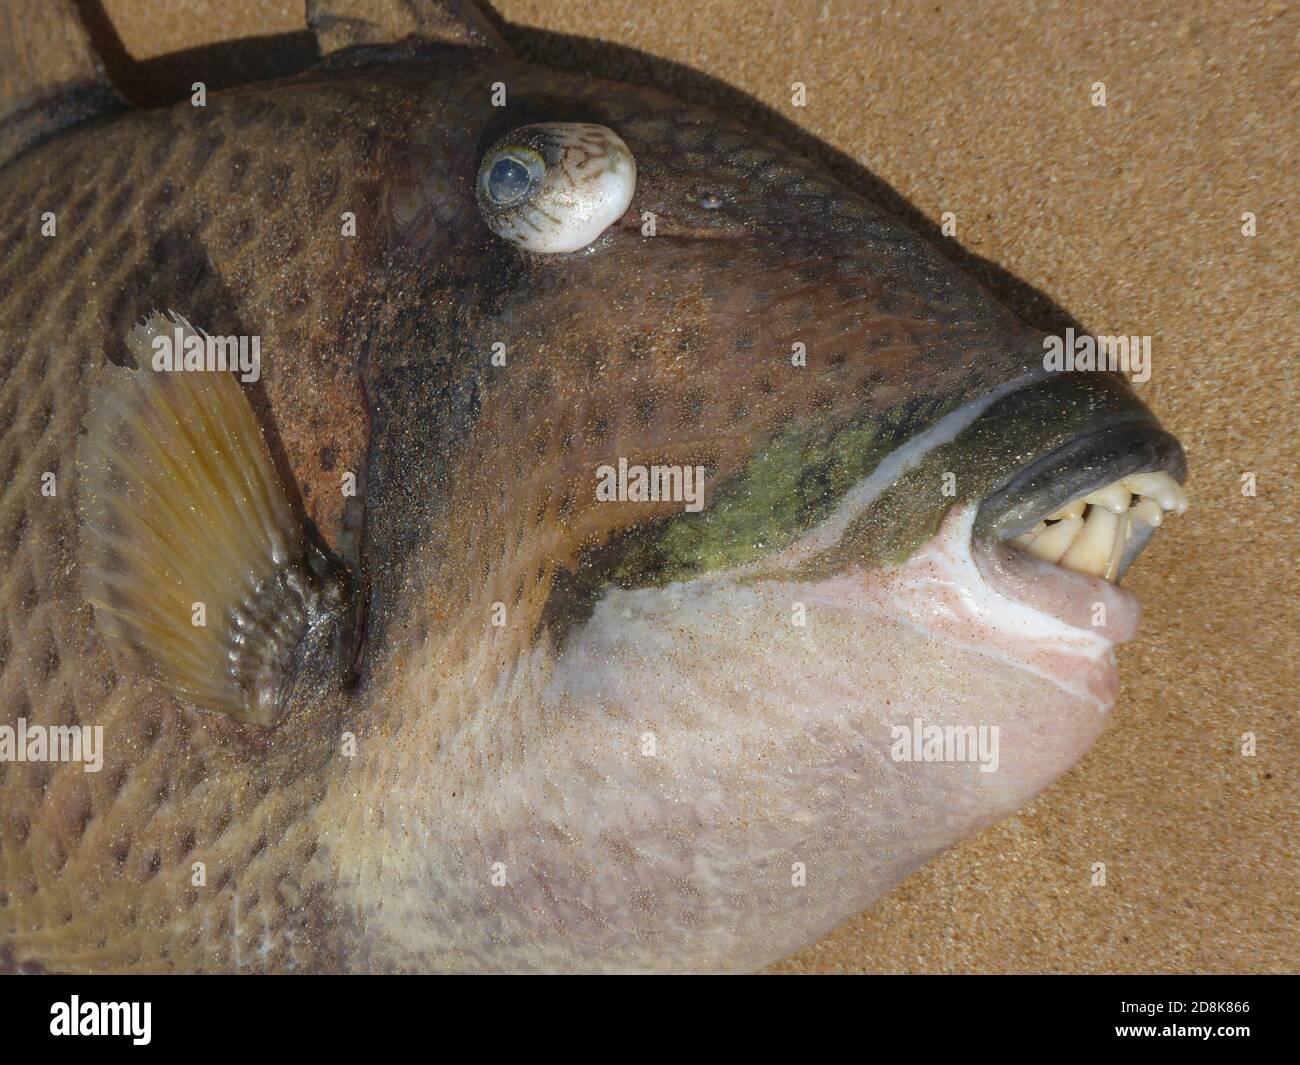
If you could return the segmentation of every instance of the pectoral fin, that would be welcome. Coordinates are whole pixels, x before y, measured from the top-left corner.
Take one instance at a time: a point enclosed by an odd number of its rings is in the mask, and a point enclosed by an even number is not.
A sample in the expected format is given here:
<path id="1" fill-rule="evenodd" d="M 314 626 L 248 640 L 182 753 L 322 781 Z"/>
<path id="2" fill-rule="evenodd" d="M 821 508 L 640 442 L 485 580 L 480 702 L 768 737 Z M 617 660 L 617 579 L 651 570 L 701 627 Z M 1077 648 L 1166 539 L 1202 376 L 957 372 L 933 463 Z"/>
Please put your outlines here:
<path id="1" fill-rule="evenodd" d="M 158 338 L 186 343 L 202 335 L 181 318 L 154 314 L 127 337 L 138 368 L 106 366 L 93 388 L 79 458 L 82 524 L 80 554 L 86 598 L 94 607 L 97 628 L 112 641 L 149 663 L 162 684 L 202 707 L 263 726 L 275 723 L 296 680 L 304 671 L 340 673 L 349 661 L 355 627 L 351 578 L 343 564 L 320 543 L 284 491 L 249 402 L 233 374 L 215 369 L 154 369 Z"/>

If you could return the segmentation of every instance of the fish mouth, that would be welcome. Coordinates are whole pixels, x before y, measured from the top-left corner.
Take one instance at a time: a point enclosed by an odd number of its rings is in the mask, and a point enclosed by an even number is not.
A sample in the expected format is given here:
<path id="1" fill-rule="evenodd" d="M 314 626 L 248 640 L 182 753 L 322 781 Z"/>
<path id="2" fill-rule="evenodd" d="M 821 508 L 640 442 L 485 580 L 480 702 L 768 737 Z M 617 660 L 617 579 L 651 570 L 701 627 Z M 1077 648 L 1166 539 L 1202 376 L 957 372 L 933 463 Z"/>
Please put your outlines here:
<path id="1" fill-rule="evenodd" d="M 1023 467 L 983 499 L 975 519 L 972 536 L 988 545 L 1002 545 L 1064 570 L 1116 584 L 1169 514 L 1182 514 L 1189 502 L 1181 483 L 1186 471 L 1184 453 L 1174 437 L 1146 421 L 1106 425 L 1076 438 Z"/>
<path id="2" fill-rule="evenodd" d="M 1117 583 L 1169 514 L 1185 512 L 1188 498 L 1181 484 L 1186 468 L 1183 452 L 1176 440 L 1149 420 L 1108 424 L 1071 440 L 1018 470 L 982 500 L 971 525 L 970 550 L 983 579 L 1003 596 L 1030 605 L 1079 629 L 1088 629 L 1114 643 L 1125 643 L 1136 635 L 1140 611 L 1136 598 Z"/>

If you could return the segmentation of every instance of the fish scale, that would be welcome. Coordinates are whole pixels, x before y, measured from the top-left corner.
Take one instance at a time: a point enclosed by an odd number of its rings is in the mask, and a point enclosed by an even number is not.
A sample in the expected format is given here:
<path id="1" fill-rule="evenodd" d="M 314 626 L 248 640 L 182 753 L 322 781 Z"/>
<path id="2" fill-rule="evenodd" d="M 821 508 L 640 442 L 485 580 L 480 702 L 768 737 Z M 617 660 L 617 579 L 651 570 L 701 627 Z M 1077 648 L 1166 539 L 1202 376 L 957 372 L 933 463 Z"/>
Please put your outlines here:
<path id="1" fill-rule="evenodd" d="M 147 111 L 104 111 L 83 125 L 52 109 L 41 139 L 0 167 L 0 471 L 0 725 L 103 725 L 105 765 L 0 762 L 0 966 L 50 971 L 663 970 L 751 968 L 782 956 L 871 902 L 932 853 L 1016 808 L 1077 758 L 1100 725 L 1070 700 L 1104 699 L 1092 633 L 1023 653 L 999 631 L 977 631 L 1010 664 L 995 678 L 964 632 L 922 639 L 902 621 L 918 578 L 895 563 L 948 557 L 952 509 L 1004 504 L 1041 517 L 1042 488 L 1015 478 L 1119 419 L 1174 473 L 1182 459 L 1123 385 L 1049 381 L 1041 368 L 1042 334 L 1017 320 L 924 240 L 798 158 L 727 120 L 644 91 L 518 64 L 485 29 L 418 5 L 421 39 L 368 20 L 319 20 L 323 63 L 304 74 Z M 117 381 L 131 454 L 149 455 L 149 383 L 126 387 L 134 329 L 176 321 L 214 333 L 261 336 L 261 377 L 242 391 L 290 510 L 359 589 L 365 620 L 321 609 L 349 638 L 347 654 L 272 645 L 274 720 L 255 724 L 185 697 L 186 669 L 140 635 L 113 651 L 86 590 L 96 572 L 133 575 L 77 518 L 116 487 L 101 469 L 81 481 L 96 401 Z M 481 152 L 524 124 L 571 121 L 616 129 L 638 160 L 633 207 L 584 253 L 534 257 L 493 236 L 473 200 Z M 903 704 L 946 685 L 928 707 L 959 721 L 997 706 L 1012 737 L 1049 693 L 1068 706 L 1050 740 L 1028 728 L 1030 760 L 995 782 L 963 769 L 940 779 L 886 761 L 884 691 Z M 693 520 L 677 501 L 599 501 L 591 486 L 598 465 L 624 458 L 705 469 L 709 508 Z M 882 460 L 916 454 L 891 486 L 840 523 L 849 531 L 806 568 L 791 562 Z M 264 604 L 282 601 L 261 582 L 246 609 L 253 640 L 284 639 Z M 786 886 L 792 859 L 819 870 L 813 891 L 793 900 Z M 167 491 L 200 515 L 182 480 L 200 475 L 179 455 Z M 808 632 L 782 628 L 795 602 L 813 611 Z M 1068 661 L 1069 677 L 1053 689 L 1040 662 Z M 190 420 L 233 425 L 217 400 Z M 635 753 L 647 733 L 665 746 L 662 759 Z M 937 488 L 949 466 L 961 474 L 956 498 Z M 40 212 L 56 212 L 58 235 L 40 235 Z M 56 474 L 57 496 L 39 495 L 42 472 Z M 506 108 L 488 102 L 498 80 L 510 90 Z"/>
<path id="2" fill-rule="evenodd" d="M 193 970 L 231 965 L 230 910 L 237 893 L 231 886 L 206 894 L 163 882 L 163 870 L 184 870 L 198 847 L 217 877 L 238 884 L 249 928 L 266 925 L 282 944 L 257 962 L 275 968 L 291 964 L 283 934 L 296 929 L 303 963 L 332 956 L 309 907 L 289 912 L 274 903 L 281 883 L 297 882 L 309 898 L 321 873 L 310 866 L 316 831 L 304 815 L 321 791 L 320 766 L 296 766 L 302 745 L 286 761 L 235 749 L 223 722 L 177 720 L 170 698 L 149 689 L 137 672 L 125 672 L 89 633 L 89 615 L 75 583 L 75 477 L 67 445 L 76 439 L 91 369 L 142 308 L 181 303 L 211 321 L 229 313 L 262 323 L 267 348 L 302 353 L 325 328 L 335 351 L 337 333 L 322 325 L 340 256 L 336 238 L 302 246 L 288 275 L 283 224 L 308 233 L 333 219 L 346 182 L 328 203 L 266 199 L 267 216 L 245 227 L 249 208 L 220 204 L 222 176 L 238 153 L 236 110 L 216 98 L 207 112 L 183 106 L 166 116 L 127 116 L 119 126 L 72 133 L 6 168 L 0 242 L 9 251 L 0 270 L 0 328 L 9 365 L 4 392 L 6 477 L 0 499 L 6 549 L 0 566 L 6 602 L 23 607 L 22 616 L 6 609 L 6 650 L 0 670 L 0 701 L 7 721 L 70 722 L 91 717 L 115 738 L 100 774 L 84 774 L 78 765 L 40 766 L 50 777 L 33 787 L 33 767 L 0 763 L 3 800 L 1 937 L 24 950 L 23 927 L 41 927 L 38 965 L 66 970 L 171 966 Z M 342 522 L 334 471 L 320 470 L 319 452 L 328 445 L 348 464 L 359 465 L 364 439 L 342 414 L 358 401 L 355 383 L 329 360 L 295 358 L 292 370 L 267 375 L 268 404 L 286 428 L 279 436 L 314 518 L 326 529 Z M 303 107 L 265 109 L 268 133 L 307 126 Z M 250 188 L 274 181 L 277 164 L 245 153 L 240 160 Z M 62 238 L 40 237 L 32 212 L 56 211 Z M 62 210 L 87 189 L 106 188 L 85 216 Z M 59 495 L 47 500 L 30 490 L 46 469 L 59 478 Z M 186 289 L 170 289 L 168 272 L 180 266 Z M 187 234 L 173 252 L 165 234 L 176 226 Z M 33 312 L 41 307 L 58 309 L 42 321 Z M 183 783 L 160 792 L 160 783 L 179 778 Z M 201 267 L 185 274 L 186 254 Z M 57 647 L 57 669 L 44 668 Z M 297 298 L 308 283 L 316 296 Z"/>

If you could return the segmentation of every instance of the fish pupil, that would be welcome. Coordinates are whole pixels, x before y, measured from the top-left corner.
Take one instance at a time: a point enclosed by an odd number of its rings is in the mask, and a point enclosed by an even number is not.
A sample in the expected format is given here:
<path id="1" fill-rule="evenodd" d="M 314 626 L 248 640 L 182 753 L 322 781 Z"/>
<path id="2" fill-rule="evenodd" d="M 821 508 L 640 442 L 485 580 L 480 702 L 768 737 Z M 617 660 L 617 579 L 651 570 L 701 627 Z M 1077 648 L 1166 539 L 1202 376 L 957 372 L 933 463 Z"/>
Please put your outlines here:
<path id="1" fill-rule="evenodd" d="M 514 158 L 506 157 L 495 162 L 490 169 L 487 182 L 487 190 L 492 202 L 502 205 L 512 203 L 520 199 L 528 192 L 531 182 L 531 176 L 527 167 Z"/>

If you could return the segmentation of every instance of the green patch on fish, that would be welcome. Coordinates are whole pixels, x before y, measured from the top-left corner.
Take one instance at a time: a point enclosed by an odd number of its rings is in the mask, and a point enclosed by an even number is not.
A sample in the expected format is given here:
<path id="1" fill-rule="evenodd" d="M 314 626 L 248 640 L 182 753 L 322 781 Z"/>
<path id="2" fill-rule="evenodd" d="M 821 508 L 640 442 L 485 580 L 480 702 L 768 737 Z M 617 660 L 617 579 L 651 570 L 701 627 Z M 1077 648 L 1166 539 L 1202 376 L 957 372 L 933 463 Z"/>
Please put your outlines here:
<path id="1" fill-rule="evenodd" d="M 22 0 L 1 14 L 0 129 L 0 543 L 0 728 L 103 728 L 95 772 L 69 760 L 0 761 L 0 968 L 56 972 L 739 971 L 774 962 L 870 905 L 931 856 L 1018 809 L 1083 756 L 1117 697 L 1113 647 L 1134 635 L 1138 610 L 1118 580 L 1164 518 L 1185 508 L 1183 451 L 1118 374 L 1051 373 L 1042 330 L 1020 320 L 924 236 L 823 168 L 738 122 L 652 91 L 522 62 L 469 0 L 314 0 L 306 9 L 319 60 L 303 71 L 146 109 L 127 108 L 71 4 Z M 1000 736 L 997 765 L 896 758 L 892 730 L 920 719 L 938 729 Z M 602 469 L 707 470 L 702 510 L 698 499 L 601 492 Z M 241 370 L 155 359 L 168 338 L 220 337 L 259 362 Z"/>

